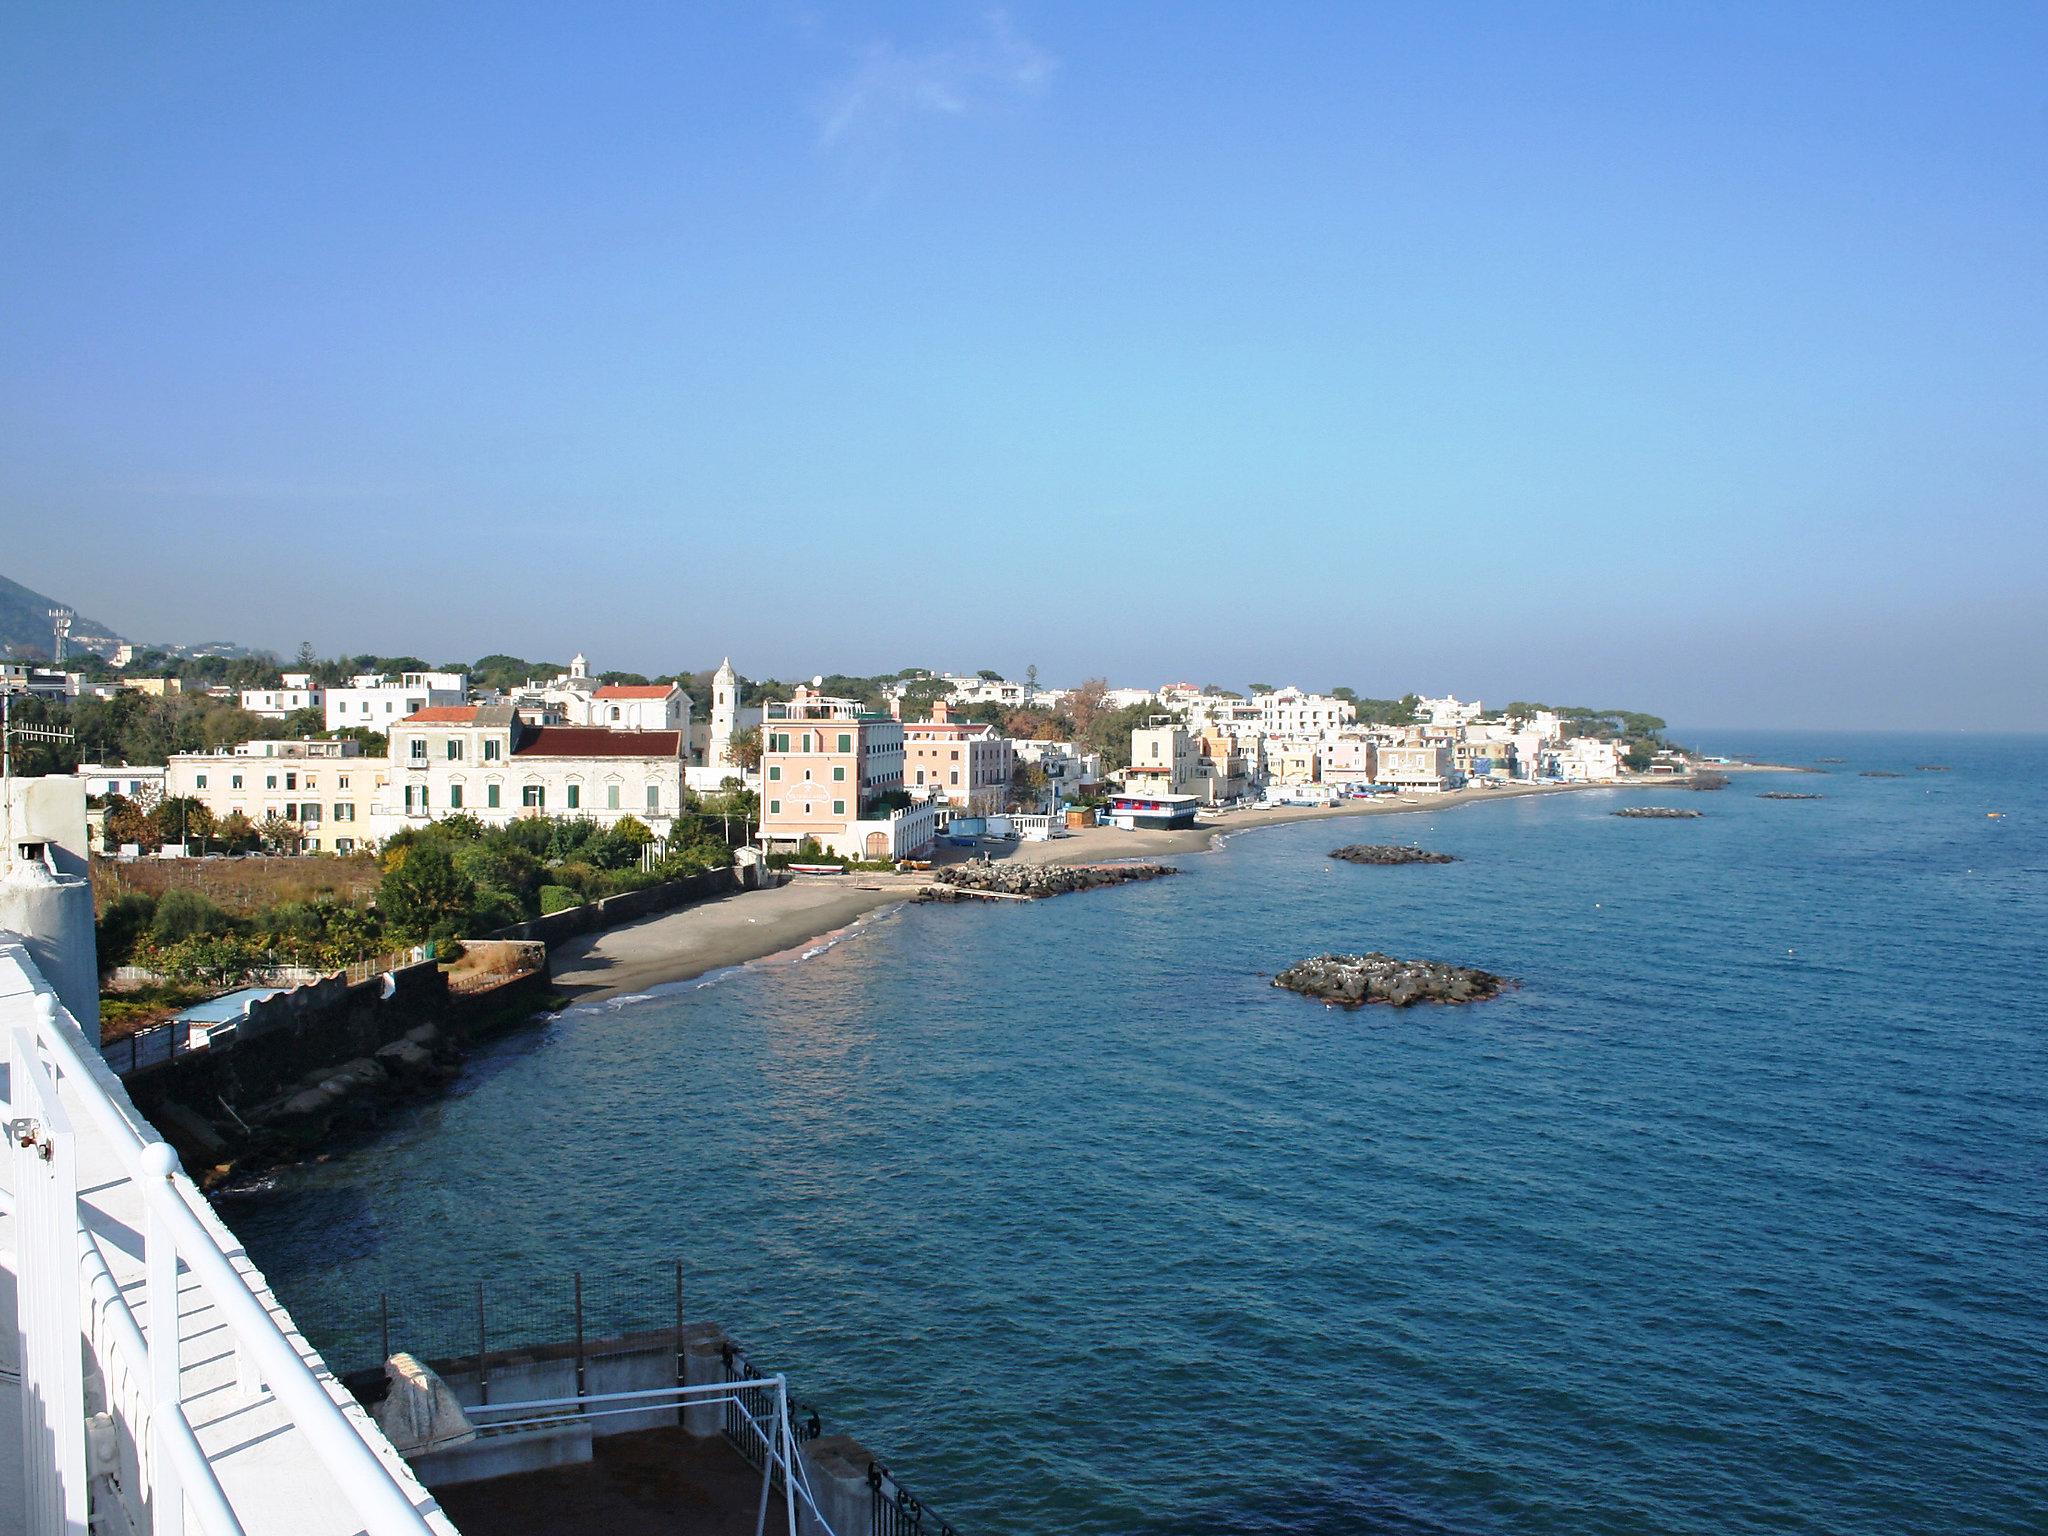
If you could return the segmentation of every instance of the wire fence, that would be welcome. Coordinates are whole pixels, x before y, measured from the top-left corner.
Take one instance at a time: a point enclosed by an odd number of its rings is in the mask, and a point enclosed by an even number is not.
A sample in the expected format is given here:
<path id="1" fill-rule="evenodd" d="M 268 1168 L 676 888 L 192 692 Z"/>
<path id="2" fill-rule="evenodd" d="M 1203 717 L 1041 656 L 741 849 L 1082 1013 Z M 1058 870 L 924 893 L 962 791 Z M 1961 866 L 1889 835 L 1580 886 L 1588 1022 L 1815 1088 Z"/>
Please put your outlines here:
<path id="1" fill-rule="evenodd" d="M 462 1286 L 423 1285 L 413 1292 L 378 1295 L 371 1359 L 363 1349 L 339 1362 L 342 1373 L 378 1371 L 394 1351 L 405 1351 L 441 1370 L 478 1370 L 486 1392 L 491 1367 L 510 1356 L 544 1349 L 572 1351 L 580 1380 L 590 1364 L 621 1354 L 645 1352 L 648 1334 L 668 1333 L 679 1362 L 684 1350 L 684 1274 L 678 1262 L 630 1271 L 575 1271 L 551 1277 L 495 1274 Z"/>
<path id="2" fill-rule="evenodd" d="M 554 1360 L 574 1360 L 577 1397 L 585 1395 L 588 1376 L 611 1357 L 645 1357 L 651 1347 L 673 1351 L 676 1385 L 686 1384 L 685 1274 L 680 1260 L 625 1270 L 578 1270 L 547 1277 L 500 1274 L 456 1285 L 425 1282 L 407 1294 L 379 1293 L 373 1325 L 363 1342 L 329 1360 L 348 1379 L 378 1375 L 394 1351 L 407 1351 L 443 1374 L 475 1372 L 480 1401 L 489 1404 L 493 1371 L 541 1351 Z M 757 1469 L 767 1460 L 767 1445 L 757 1427 L 771 1423 L 776 1412 L 773 1380 L 728 1340 L 720 1348 L 721 1379 L 741 1386 L 725 1407 L 719 1427 L 726 1440 Z M 954 1536 L 954 1530 L 879 1463 L 869 1463 L 870 1536 Z M 790 1397 L 791 1433 L 800 1445 L 820 1438 L 823 1428 L 820 1410 Z M 768 1468 L 772 1485 L 780 1489 L 784 1474 L 779 1464 Z"/>

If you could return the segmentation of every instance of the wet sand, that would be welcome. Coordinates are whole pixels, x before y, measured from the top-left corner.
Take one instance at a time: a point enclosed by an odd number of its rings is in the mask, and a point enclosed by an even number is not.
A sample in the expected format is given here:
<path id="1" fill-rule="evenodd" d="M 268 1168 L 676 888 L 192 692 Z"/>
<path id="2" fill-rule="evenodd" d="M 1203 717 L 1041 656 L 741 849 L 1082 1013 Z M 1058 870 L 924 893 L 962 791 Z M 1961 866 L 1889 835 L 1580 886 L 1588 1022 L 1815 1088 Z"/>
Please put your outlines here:
<path id="1" fill-rule="evenodd" d="M 621 996 L 772 956 L 798 954 L 877 911 L 910 899 L 927 883 L 919 875 L 858 874 L 800 878 L 769 890 L 733 893 L 563 944 L 552 955 L 557 990 L 587 1001 Z M 948 862 L 986 853 L 998 860 L 1069 864 L 1198 853 L 1214 848 L 1217 839 L 1264 826 L 1451 809 L 1461 805 L 1526 795 L 1558 794 L 1591 788 L 1665 788 L 1670 781 L 1619 786 L 1517 786 L 1496 790 L 1471 789 L 1344 802 L 1334 807 L 1289 807 L 1219 813 L 1187 831 L 1157 832 L 1092 826 L 1046 842 L 1011 844 L 974 851 L 944 850 Z"/>

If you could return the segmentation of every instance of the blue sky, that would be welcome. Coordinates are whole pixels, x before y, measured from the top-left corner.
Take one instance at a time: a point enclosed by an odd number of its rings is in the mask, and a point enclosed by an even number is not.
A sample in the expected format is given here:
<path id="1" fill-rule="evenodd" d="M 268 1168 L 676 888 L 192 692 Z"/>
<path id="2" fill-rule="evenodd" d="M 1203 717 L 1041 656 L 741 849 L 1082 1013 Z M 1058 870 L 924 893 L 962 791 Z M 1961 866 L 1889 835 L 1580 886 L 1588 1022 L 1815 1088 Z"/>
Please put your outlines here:
<path id="1" fill-rule="evenodd" d="M 0 20 L 0 570 L 141 636 L 463 656 L 501 649 L 648 670 L 734 658 L 754 674 L 1037 664 L 1047 679 L 1266 681 L 1632 704 L 1696 723 L 2048 727 L 2048 263 L 2048 7 L 1850 4 L 737 6 L 81 5 L 13 5 Z"/>

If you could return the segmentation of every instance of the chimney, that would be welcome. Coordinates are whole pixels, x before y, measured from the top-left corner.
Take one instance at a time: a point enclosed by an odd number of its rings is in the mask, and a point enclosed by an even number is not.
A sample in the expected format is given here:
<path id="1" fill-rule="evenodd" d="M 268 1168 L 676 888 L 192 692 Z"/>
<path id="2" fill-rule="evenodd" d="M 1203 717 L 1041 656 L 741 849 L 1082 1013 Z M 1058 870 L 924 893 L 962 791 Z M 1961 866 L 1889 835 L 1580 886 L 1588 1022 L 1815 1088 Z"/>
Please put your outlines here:
<path id="1" fill-rule="evenodd" d="M 949 723 L 952 719 L 952 713 L 948 702 L 944 699 L 939 699 L 934 701 L 931 707 L 930 720 L 934 723 Z"/>

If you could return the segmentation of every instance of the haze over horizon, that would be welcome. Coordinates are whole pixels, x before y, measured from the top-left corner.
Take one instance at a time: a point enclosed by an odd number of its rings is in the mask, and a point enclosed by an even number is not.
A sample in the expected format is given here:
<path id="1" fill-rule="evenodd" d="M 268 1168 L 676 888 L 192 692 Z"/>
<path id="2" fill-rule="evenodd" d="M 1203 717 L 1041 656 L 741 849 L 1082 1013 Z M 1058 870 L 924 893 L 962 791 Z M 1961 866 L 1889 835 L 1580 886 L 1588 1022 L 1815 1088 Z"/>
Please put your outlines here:
<path id="1" fill-rule="evenodd" d="M 753 676 L 1037 665 L 1046 681 L 1297 683 L 1634 707 L 1718 725 L 2048 730 L 2048 304 L 2040 280 L 2048 220 L 2047 11 L 2028 6 L 1338 8 L 1273 15 L 1218 8 L 927 5 L 881 8 L 494 7 L 489 13 L 394 6 L 16 8 L 0 49 L 0 437 L 2 572 L 141 638 L 460 658 L 496 651 L 653 672 L 733 660 Z"/>

